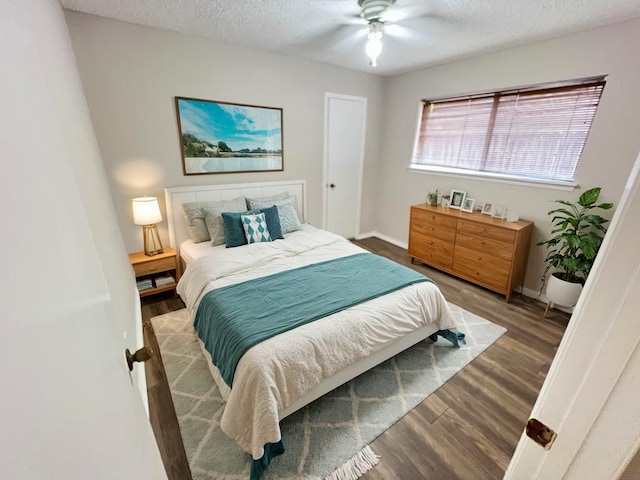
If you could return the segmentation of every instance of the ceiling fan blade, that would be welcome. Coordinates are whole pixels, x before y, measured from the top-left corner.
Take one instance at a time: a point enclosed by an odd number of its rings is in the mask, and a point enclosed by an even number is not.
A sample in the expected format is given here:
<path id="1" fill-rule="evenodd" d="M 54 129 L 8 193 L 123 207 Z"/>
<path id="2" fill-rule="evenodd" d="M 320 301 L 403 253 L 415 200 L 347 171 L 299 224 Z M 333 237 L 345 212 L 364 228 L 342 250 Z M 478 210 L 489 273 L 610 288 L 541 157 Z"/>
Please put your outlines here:
<path id="1" fill-rule="evenodd" d="M 363 26 L 357 26 L 346 24 L 337 25 L 319 33 L 312 33 L 292 39 L 284 48 L 294 55 L 296 52 L 313 51 L 320 52 L 333 50 L 342 45 L 352 37 L 357 37 L 359 31 L 363 29 Z"/>

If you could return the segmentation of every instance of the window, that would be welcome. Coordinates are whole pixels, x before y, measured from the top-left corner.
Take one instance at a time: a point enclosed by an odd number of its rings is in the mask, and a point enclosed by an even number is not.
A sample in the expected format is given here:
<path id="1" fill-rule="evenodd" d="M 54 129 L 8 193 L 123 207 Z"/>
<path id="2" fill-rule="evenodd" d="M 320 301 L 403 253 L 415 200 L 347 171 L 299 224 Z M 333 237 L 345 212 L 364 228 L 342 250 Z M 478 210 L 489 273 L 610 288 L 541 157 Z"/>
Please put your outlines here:
<path id="1" fill-rule="evenodd" d="M 410 168 L 490 176 L 512 179 L 562 183 L 575 181 L 575 172 L 605 84 L 604 76 L 569 83 L 544 85 L 454 98 L 424 101 Z"/>

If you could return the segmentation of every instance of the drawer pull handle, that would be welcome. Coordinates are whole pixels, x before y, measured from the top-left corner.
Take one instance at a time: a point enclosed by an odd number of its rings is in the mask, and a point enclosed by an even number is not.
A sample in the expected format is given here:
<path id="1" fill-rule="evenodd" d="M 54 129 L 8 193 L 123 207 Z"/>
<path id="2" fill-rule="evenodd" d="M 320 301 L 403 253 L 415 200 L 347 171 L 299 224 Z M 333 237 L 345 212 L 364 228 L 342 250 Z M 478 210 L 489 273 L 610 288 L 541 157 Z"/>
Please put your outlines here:
<path id="1" fill-rule="evenodd" d="M 152 267 L 150 267 L 149 269 L 150 271 L 154 271 L 158 268 L 154 266 Z"/>

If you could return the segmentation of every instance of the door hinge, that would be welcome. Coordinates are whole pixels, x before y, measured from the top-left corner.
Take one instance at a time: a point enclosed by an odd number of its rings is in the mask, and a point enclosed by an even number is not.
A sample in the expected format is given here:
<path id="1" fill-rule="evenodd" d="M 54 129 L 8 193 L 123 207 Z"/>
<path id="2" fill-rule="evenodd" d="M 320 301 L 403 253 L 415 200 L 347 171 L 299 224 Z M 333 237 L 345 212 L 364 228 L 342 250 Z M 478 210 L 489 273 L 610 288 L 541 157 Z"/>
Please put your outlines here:
<path id="1" fill-rule="evenodd" d="M 547 450 L 550 449 L 557 436 L 556 432 L 555 432 L 537 419 L 532 418 L 528 420 L 526 428 L 526 435 Z"/>

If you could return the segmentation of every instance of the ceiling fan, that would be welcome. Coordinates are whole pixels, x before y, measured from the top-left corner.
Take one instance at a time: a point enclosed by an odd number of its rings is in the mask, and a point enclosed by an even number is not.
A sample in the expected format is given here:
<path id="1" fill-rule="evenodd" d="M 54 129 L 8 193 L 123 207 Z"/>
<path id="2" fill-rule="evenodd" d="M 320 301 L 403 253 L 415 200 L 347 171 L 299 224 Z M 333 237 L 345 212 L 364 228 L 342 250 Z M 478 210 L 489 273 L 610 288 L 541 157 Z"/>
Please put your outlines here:
<path id="1" fill-rule="evenodd" d="M 370 65 L 377 68 L 377 60 L 382 50 L 383 24 L 384 24 L 383 17 L 384 12 L 397 1 L 395 0 L 358 0 L 358 4 L 361 8 L 361 12 L 360 16 L 368 23 L 368 39 L 366 45 L 365 50 L 370 60 Z"/>

